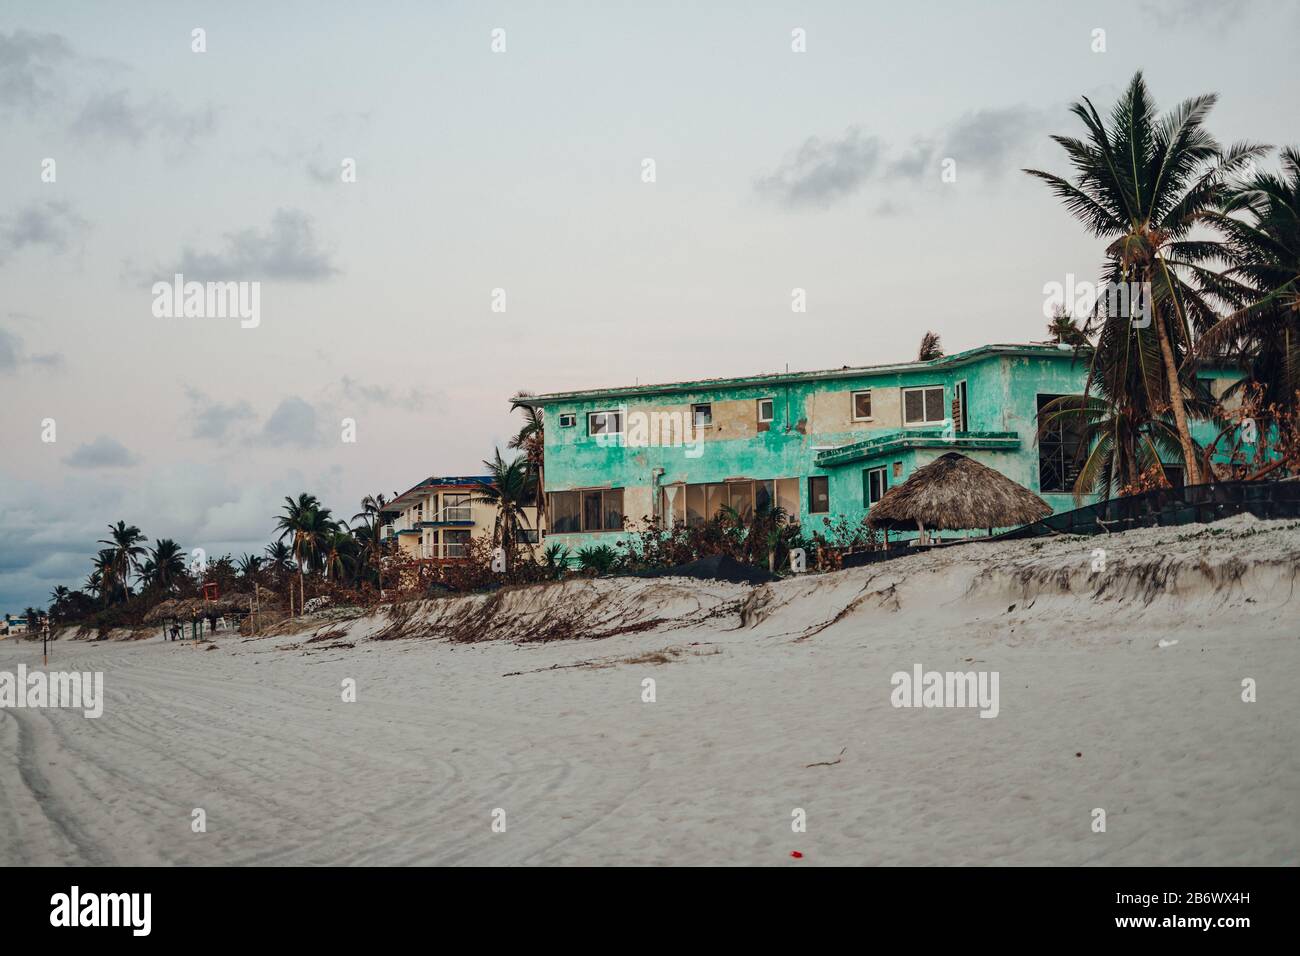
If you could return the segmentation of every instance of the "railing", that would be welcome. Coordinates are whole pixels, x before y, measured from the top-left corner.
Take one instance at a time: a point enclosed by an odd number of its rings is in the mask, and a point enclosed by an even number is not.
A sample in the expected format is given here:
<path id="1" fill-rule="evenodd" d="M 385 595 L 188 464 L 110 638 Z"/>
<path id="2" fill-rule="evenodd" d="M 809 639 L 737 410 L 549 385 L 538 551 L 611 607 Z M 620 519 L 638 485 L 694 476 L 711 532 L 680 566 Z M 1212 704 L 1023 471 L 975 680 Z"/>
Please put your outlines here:
<path id="1" fill-rule="evenodd" d="M 447 560 L 463 558 L 467 556 L 468 543 L 460 542 L 442 542 L 434 544 L 423 544 L 420 549 L 420 558 L 428 560 Z"/>

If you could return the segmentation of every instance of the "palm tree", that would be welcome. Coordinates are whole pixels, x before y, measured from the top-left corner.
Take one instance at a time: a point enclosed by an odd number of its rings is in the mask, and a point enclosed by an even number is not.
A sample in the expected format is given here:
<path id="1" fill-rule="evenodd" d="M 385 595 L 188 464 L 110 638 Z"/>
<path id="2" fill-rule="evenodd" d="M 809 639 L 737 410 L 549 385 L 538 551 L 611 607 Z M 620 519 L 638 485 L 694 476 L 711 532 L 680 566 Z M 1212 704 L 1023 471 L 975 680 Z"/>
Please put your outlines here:
<path id="1" fill-rule="evenodd" d="M 246 581 L 253 582 L 258 580 L 261 570 L 262 558 L 253 554 L 245 553 L 241 557 L 237 563 L 237 569 L 240 574 Z"/>
<path id="2" fill-rule="evenodd" d="M 146 566 L 145 580 L 148 585 L 156 587 L 170 594 L 185 576 L 186 571 L 184 555 L 179 545 L 173 539 L 157 539 Z"/>
<path id="3" fill-rule="evenodd" d="M 93 570 L 87 581 L 88 589 L 94 591 L 107 608 L 122 585 L 118 574 L 117 553 L 113 548 L 107 548 L 99 551 L 93 563 Z"/>
<path id="4" fill-rule="evenodd" d="M 288 546 L 280 539 L 267 546 L 265 550 L 268 569 L 278 575 L 290 573 L 293 569 L 292 553 Z"/>
<path id="5" fill-rule="evenodd" d="M 508 443 L 509 448 L 522 450 L 525 455 L 536 491 L 535 504 L 538 530 L 543 527 L 545 519 L 544 452 L 544 413 L 541 408 L 528 402 L 529 394 L 521 391 L 518 396 L 512 400 L 512 409 L 523 409 L 525 419 L 519 431 Z"/>
<path id="6" fill-rule="evenodd" d="M 1064 204 L 1098 238 L 1109 240 L 1105 281 L 1150 290 L 1148 300 L 1159 368 L 1140 377 L 1146 387 L 1159 389 L 1149 396 L 1155 409 L 1168 405 L 1171 410 L 1189 484 L 1201 482 L 1198 458 L 1189 430 L 1181 363 L 1191 353 L 1195 333 L 1207 330 L 1218 318 L 1212 306 L 1186 278 L 1221 253 L 1217 243 L 1188 238 L 1192 228 L 1223 201 L 1226 178 L 1265 148 L 1241 143 L 1224 151 L 1204 128 L 1204 121 L 1217 99 L 1211 94 L 1186 100 L 1167 115 L 1158 118 L 1140 70 L 1112 111 L 1109 129 L 1087 97 L 1070 108 L 1088 130 L 1084 140 L 1063 136 L 1051 137 L 1065 150 L 1076 173 L 1075 182 L 1033 168 L 1024 171 L 1047 182 Z M 1132 315 L 1115 315 L 1108 312 L 1103 322 L 1129 327 L 1140 335 L 1141 325 L 1132 323 Z"/>
<path id="7" fill-rule="evenodd" d="M 1075 424 L 1080 430 L 1080 470 L 1072 490 L 1077 504 L 1087 494 L 1099 491 L 1103 497 L 1135 491 L 1143 477 L 1159 467 L 1165 458 L 1176 455 L 1180 447 L 1176 430 L 1168 417 L 1151 418 L 1143 402 L 1127 402 L 1125 388 L 1112 395 L 1103 376 L 1094 394 L 1062 396 L 1046 404 L 1039 415 L 1039 439 L 1061 423 Z"/>
<path id="8" fill-rule="evenodd" d="M 473 502 L 495 506 L 497 510 L 493 533 L 493 545 L 503 547 L 507 571 L 511 568 L 515 551 L 523 536 L 522 531 L 528 528 L 528 521 L 524 509 L 534 497 L 525 456 L 517 456 L 507 464 L 496 449 L 493 460 L 482 461 L 493 481 L 483 489 L 482 493 L 472 498 Z"/>
<path id="9" fill-rule="evenodd" d="M 937 359 L 944 355 L 939 334 L 928 330 L 923 336 L 919 347 L 917 360 L 922 362 Z"/>
<path id="10" fill-rule="evenodd" d="M 292 550 L 299 573 L 299 613 L 302 613 L 305 602 L 305 571 L 309 562 L 314 570 L 318 566 L 322 547 L 327 533 L 334 528 L 330 509 L 322 507 L 318 499 L 313 495 L 301 493 L 296 501 L 289 497 L 285 498 L 284 514 L 277 517 L 277 527 L 280 531 L 279 540 L 283 541 L 286 536 L 292 537 Z"/>
<path id="11" fill-rule="evenodd" d="M 1087 333 L 1078 325 L 1077 321 L 1065 308 L 1058 308 L 1049 322 L 1047 328 L 1050 341 L 1057 344 L 1068 345 L 1078 348 L 1088 345 Z"/>
<path id="12" fill-rule="evenodd" d="M 1198 358 L 1239 351 L 1250 363 L 1249 376 L 1231 388 L 1238 392 L 1253 382 L 1261 389 L 1260 403 L 1263 407 L 1292 405 L 1300 388 L 1300 151 L 1293 147 L 1282 150 L 1282 174 L 1259 174 L 1235 188 L 1219 210 L 1204 217 L 1224 234 L 1227 269 L 1221 276 L 1206 277 L 1205 288 L 1228 303 L 1233 312 L 1205 333 L 1196 345 Z"/>
<path id="13" fill-rule="evenodd" d="M 382 561 L 385 549 L 382 532 L 385 521 L 386 509 L 391 499 L 381 493 L 367 496 L 361 502 L 362 511 L 353 516 L 352 521 L 364 521 L 364 527 L 357 529 L 356 536 L 365 564 L 375 567 L 380 594 L 383 594 L 382 569 Z"/>
<path id="14" fill-rule="evenodd" d="M 357 544 L 346 524 L 336 522 L 325 532 L 321 545 L 325 578 L 337 580 L 345 575 L 350 567 L 354 565 L 357 551 Z"/>
<path id="15" fill-rule="evenodd" d="M 147 540 L 136 526 L 127 526 L 122 520 L 115 525 L 109 525 L 110 538 L 101 540 L 97 543 L 108 545 L 113 552 L 112 563 L 117 584 L 125 590 L 129 589 L 129 580 L 131 573 L 139 571 L 140 561 L 147 551 L 139 544 Z"/>

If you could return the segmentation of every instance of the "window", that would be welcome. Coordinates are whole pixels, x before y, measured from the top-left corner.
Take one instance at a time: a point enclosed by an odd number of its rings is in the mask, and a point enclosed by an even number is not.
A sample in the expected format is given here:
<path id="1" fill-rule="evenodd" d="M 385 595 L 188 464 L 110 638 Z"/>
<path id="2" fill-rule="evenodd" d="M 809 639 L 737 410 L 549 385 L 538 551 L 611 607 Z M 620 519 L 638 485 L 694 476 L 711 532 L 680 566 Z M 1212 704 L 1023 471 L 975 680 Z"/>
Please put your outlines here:
<path id="1" fill-rule="evenodd" d="M 757 421 L 761 424 L 773 422 L 774 401 L 771 398 L 757 400 Z"/>
<path id="2" fill-rule="evenodd" d="M 854 421 L 868 421 L 872 419 L 871 395 L 870 390 L 852 392 L 852 417 Z"/>
<path id="3" fill-rule="evenodd" d="M 459 493 L 444 493 L 442 497 L 443 510 L 438 520 L 446 521 L 466 521 L 471 520 L 470 495 Z"/>
<path id="4" fill-rule="evenodd" d="M 903 471 L 903 463 L 900 461 L 895 461 L 892 466 L 892 475 L 894 479 L 901 479 Z"/>
<path id="5" fill-rule="evenodd" d="M 744 517 L 775 506 L 785 509 L 787 520 L 797 523 L 799 518 L 799 499 L 798 479 L 786 479 L 731 481 L 723 483 L 677 484 L 665 486 L 661 489 L 661 510 L 666 526 L 683 523 L 692 527 L 698 527 L 717 515 L 724 505 L 733 508 Z"/>
<path id="6" fill-rule="evenodd" d="M 965 432 L 969 430 L 969 425 L 967 399 L 967 382 L 963 380 L 956 384 L 954 391 L 954 411 L 953 415 L 954 429 L 959 432 Z"/>
<path id="7" fill-rule="evenodd" d="M 563 413 L 559 415 L 559 427 L 565 428 L 572 427 L 576 424 L 576 414 L 570 413 Z"/>
<path id="8" fill-rule="evenodd" d="M 887 470 L 884 466 L 865 470 L 863 474 L 864 486 L 864 506 L 869 507 L 881 500 L 887 488 L 886 478 Z"/>
<path id="9" fill-rule="evenodd" d="M 549 530 L 554 533 L 566 533 L 577 532 L 581 530 L 580 500 L 578 492 L 566 491 L 568 492 L 552 492 L 548 494 L 548 505 L 547 509 Z"/>
<path id="10" fill-rule="evenodd" d="M 593 412 L 588 414 L 588 423 L 589 435 L 595 436 L 600 435 L 606 435 L 623 434 L 623 416 L 621 411 L 603 411 L 601 412 Z"/>
<path id="11" fill-rule="evenodd" d="M 467 530 L 447 530 L 442 532 L 444 558 L 461 558 L 466 556 L 466 550 L 470 542 L 471 531 Z"/>
<path id="12" fill-rule="evenodd" d="M 905 425 L 941 424 L 946 418 L 944 406 L 944 386 L 928 386 L 903 389 L 903 417 Z"/>
<path id="13" fill-rule="evenodd" d="M 598 489 L 587 491 L 550 492 L 548 496 L 549 532 L 556 533 L 594 532 L 623 530 L 623 489 Z"/>
<path id="14" fill-rule="evenodd" d="M 712 422 L 711 404 L 696 404 L 692 406 L 692 419 L 695 427 L 711 426 Z"/>
<path id="15" fill-rule="evenodd" d="M 520 528 L 517 535 L 517 542 L 525 544 L 537 544 L 539 540 L 538 530 L 534 529 Z"/>
<path id="16" fill-rule="evenodd" d="M 1049 427 L 1040 430 L 1039 441 L 1039 491 L 1063 493 L 1072 491 L 1082 466 L 1087 442 L 1087 429 L 1085 423 L 1063 416 L 1052 418 Z M 1053 395 L 1039 395 L 1037 401 L 1040 426 L 1045 418 L 1043 410 L 1049 403 L 1063 396 Z"/>
<path id="17" fill-rule="evenodd" d="M 828 476 L 810 476 L 808 480 L 808 495 L 809 503 L 808 510 L 810 514 L 824 514 L 830 512 L 828 482 Z"/>

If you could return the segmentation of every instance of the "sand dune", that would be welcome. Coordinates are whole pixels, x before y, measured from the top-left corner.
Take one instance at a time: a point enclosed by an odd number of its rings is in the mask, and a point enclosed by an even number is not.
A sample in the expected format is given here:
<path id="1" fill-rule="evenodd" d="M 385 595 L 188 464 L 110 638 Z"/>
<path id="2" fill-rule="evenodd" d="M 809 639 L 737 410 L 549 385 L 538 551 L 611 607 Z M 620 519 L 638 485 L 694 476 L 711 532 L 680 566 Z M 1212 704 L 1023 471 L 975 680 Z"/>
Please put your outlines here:
<path id="1" fill-rule="evenodd" d="M 104 671 L 106 707 L 97 721 L 70 710 L 0 710 L 0 864 L 50 864 L 1294 864 L 1300 856 L 1300 596 L 1300 525 L 1239 518 L 1215 524 L 1112 536 L 964 546 L 829 575 L 803 577 L 760 588 L 674 579 L 581 581 L 411 606 L 399 612 L 330 622 L 274 639 L 220 638 L 209 651 L 152 640 L 55 643 L 50 668 Z M 973 710 L 894 708 L 890 675 L 919 665 L 930 671 L 998 671 L 1001 703 L 995 720 Z M 40 644 L 0 641 L 0 672 L 40 662 Z M 1258 702 L 1241 701 L 1243 677 L 1258 681 Z M 207 833 L 191 832 L 193 809 L 206 811 Z M 1092 832 L 1093 808 L 1106 809 L 1106 833 Z M 791 832 L 794 809 L 806 811 L 807 832 Z M 356 703 L 341 700 L 344 679 L 356 681 Z M 643 703 L 643 679 L 654 679 L 656 702 Z M 505 810 L 505 833 L 492 830 L 495 809 Z M 1105 548 L 1105 571 L 1092 571 L 1096 548 Z"/>

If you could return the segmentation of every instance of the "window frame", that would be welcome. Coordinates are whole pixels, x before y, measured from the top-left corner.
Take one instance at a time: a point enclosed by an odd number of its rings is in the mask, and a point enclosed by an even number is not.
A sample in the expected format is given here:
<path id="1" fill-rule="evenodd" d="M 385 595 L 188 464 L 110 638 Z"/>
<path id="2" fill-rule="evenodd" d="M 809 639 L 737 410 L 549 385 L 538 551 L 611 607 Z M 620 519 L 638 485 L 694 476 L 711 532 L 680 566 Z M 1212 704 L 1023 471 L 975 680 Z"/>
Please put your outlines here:
<path id="1" fill-rule="evenodd" d="M 941 425 L 949 419 L 949 415 L 945 414 L 946 386 L 941 383 L 921 386 L 910 386 L 901 388 L 900 402 L 903 427 L 927 427 Z M 926 418 L 918 421 L 909 421 L 907 417 L 907 396 L 909 392 L 920 392 L 922 396 L 922 414 L 928 416 L 926 393 L 935 390 L 940 391 L 939 411 L 942 417 L 935 419 Z"/>
<path id="2" fill-rule="evenodd" d="M 759 424 L 771 424 L 774 420 L 775 403 L 773 398 L 760 398 L 756 400 L 756 419 Z M 769 412 L 766 418 L 763 415 L 763 406 L 765 402 L 769 407 Z"/>
<path id="3" fill-rule="evenodd" d="M 713 423 L 712 414 L 712 402 L 707 402 L 703 403 L 692 403 L 690 407 L 691 413 L 690 417 L 692 428 L 712 427 Z M 708 420 L 704 422 L 699 422 L 698 417 L 700 410 L 704 410 Z"/>
<path id="4" fill-rule="evenodd" d="M 587 437 L 597 437 L 624 434 L 624 416 L 621 408 L 587 412 Z M 606 419 L 606 429 L 598 432 L 593 430 L 593 421 L 598 415 Z M 608 426 L 608 416 L 617 416 L 618 428 L 614 431 L 609 431 Z"/>
<path id="5" fill-rule="evenodd" d="M 831 504 L 829 490 L 829 476 L 823 475 L 808 476 L 806 485 L 808 494 L 808 514 L 813 515 L 827 515 L 831 513 Z M 816 481 L 824 482 L 826 503 L 826 510 L 815 510 L 816 498 L 813 484 Z"/>
<path id="6" fill-rule="evenodd" d="M 869 508 L 880 501 L 888 490 L 888 476 L 889 466 L 881 465 L 863 470 L 863 476 L 864 508 Z M 871 493 L 871 476 L 879 473 L 879 496 L 872 500 Z"/>
<path id="7" fill-rule="evenodd" d="M 558 427 L 567 428 L 576 426 L 576 413 L 559 413 L 558 418 Z"/>
<path id="8" fill-rule="evenodd" d="M 854 422 L 867 422 L 875 420 L 873 412 L 872 395 L 872 388 L 868 388 L 851 391 L 851 420 Z M 862 395 L 867 396 L 867 402 L 869 413 L 865 416 L 858 416 L 857 398 Z"/>

